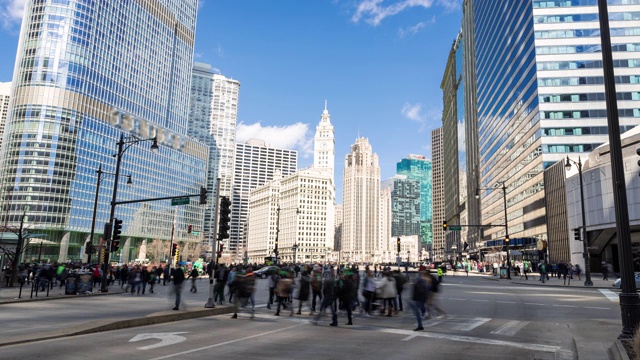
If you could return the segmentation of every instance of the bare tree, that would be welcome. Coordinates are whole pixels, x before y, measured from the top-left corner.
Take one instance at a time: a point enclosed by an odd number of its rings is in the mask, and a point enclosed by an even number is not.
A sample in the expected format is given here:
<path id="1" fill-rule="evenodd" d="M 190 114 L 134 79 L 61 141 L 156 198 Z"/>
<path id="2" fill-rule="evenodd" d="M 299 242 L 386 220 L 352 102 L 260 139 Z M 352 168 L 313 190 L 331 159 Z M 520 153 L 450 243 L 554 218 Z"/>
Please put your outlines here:
<path id="1" fill-rule="evenodd" d="M 12 287 L 16 280 L 18 275 L 19 258 L 29 250 L 29 242 L 28 244 L 29 235 L 28 226 L 25 226 L 26 211 L 21 215 L 19 226 L 15 227 L 9 226 L 5 224 L 2 229 L 2 233 L 12 233 L 16 235 L 17 239 L 15 250 L 11 247 L 8 247 L 0 243 L 0 249 L 10 262 L 11 264 L 11 277 L 9 282 L 9 286 Z"/>

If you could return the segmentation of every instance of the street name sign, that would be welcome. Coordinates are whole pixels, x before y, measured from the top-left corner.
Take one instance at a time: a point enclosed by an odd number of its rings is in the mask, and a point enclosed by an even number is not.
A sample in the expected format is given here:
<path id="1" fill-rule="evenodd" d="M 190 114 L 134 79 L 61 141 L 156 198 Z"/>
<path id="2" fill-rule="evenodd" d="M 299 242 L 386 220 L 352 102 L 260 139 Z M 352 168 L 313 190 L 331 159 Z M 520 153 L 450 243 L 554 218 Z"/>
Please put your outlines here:
<path id="1" fill-rule="evenodd" d="M 185 205 L 190 203 L 190 198 L 188 197 L 176 197 L 171 199 L 171 204 L 172 206 L 179 205 Z"/>
<path id="2" fill-rule="evenodd" d="M 449 225 L 448 227 L 450 231 L 461 231 L 462 227 L 459 225 Z"/>

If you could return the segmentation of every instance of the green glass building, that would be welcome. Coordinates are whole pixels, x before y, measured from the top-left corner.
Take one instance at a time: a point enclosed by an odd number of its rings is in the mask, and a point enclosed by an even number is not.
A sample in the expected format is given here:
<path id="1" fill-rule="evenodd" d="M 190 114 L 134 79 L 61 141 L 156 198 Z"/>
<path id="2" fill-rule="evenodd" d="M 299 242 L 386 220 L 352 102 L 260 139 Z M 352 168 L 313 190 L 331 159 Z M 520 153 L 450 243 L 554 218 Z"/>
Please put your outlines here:
<path id="1" fill-rule="evenodd" d="M 431 246 L 433 240 L 432 223 L 432 162 L 424 156 L 411 154 L 397 163 L 397 169 L 396 173 L 400 175 L 406 175 L 408 179 L 420 181 L 420 238 L 423 245 L 430 252 Z"/>

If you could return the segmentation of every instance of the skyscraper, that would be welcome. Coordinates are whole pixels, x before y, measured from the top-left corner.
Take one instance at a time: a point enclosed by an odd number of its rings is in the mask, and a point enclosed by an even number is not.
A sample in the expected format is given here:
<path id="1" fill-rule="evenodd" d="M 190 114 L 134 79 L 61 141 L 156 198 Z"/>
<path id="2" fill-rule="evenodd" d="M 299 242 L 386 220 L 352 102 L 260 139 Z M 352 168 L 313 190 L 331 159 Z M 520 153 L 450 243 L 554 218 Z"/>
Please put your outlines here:
<path id="1" fill-rule="evenodd" d="M 389 188 L 391 192 L 391 207 L 392 211 L 391 226 L 391 236 L 394 237 L 409 235 L 420 235 L 420 219 L 421 201 L 420 182 L 416 180 L 410 179 L 405 175 L 397 175 L 392 178 L 386 180 L 381 183 L 381 189 Z"/>
<path id="2" fill-rule="evenodd" d="M 115 0 L 107 2 L 27 1 L 18 46 L 11 99 L 1 158 L 2 213 L 1 222 L 16 225 L 22 219 L 57 245 L 43 247 L 43 258 L 62 261 L 80 259 L 82 247 L 91 228 L 98 167 L 107 172 L 115 172 L 117 144 L 121 134 L 128 143 L 122 154 L 121 175 L 131 174 L 133 186 L 127 188 L 121 180 L 116 201 L 196 194 L 204 182 L 208 151 L 206 145 L 187 137 L 187 115 L 197 8 L 196 0 L 168 0 L 161 2 L 136 2 Z M 173 222 L 177 224 L 175 235 L 182 240 L 190 240 L 186 233 L 187 224 L 201 223 L 204 209 L 196 204 L 174 207 L 165 201 L 141 204 L 137 203 L 116 206 L 115 217 L 123 220 L 122 261 L 127 261 L 144 239 L 169 239 Z M 108 221 L 113 177 L 104 173 L 98 200 L 96 233 L 102 233 L 101 224 Z M 135 142 L 156 136 L 160 146 L 159 155 L 150 150 L 150 142 Z"/>
<path id="3" fill-rule="evenodd" d="M 475 0 L 472 13 L 475 32 L 479 144 L 483 224 L 501 224 L 507 220 L 512 246 L 534 248 L 537 240 L 547 240 L 547 215 L 545 211 L 544 169 L 568 156 L 574 158 L 583 156 L 608 139 L 597 0 L 561 1 L 518 0 L 505 3 L 489 0 Z M 637 85 L 640 74 L 633 37 L 637 32 L 637 5 L 632 2 L 613 1 L 609 6 L 612 48 L 614 53 L 621 131 L 640 124 Z M 484 231 L 487 245 L 500 245 L 505 235 L 505 227 L 493 227 Z M 503 196 L 506 197 L 508 219 L 504 219 Z M 506 196 L 502 191 L 502 184 L 506 185 Z"/>
<path id="4" fill-rule="evenodd" d="M 433 168 L 433 200 L 432 204 L 433 218 L 433 232 L 432 259 L 445 260 L 445 234 L 442 227 L 442 223 L 444 219 L 444 182 L 443 157 L 442 128 L 437 128 L 431 132 L 431 141 Z"/>
<path id="5" fill-rule="evenodd" d="M 379 243 L 379 232 L 380 220 L 379 215 L 380 185 L 380 168 L 377 154 L 373 153 L 372 147 L 366 138 L 360 136 L 351 147 L 351 152 L 345 156 L 343 183 L 343 224 L 341 242 L 342 258 L 351 261 L 366 261 L 369 257 L 371 252 L 375 252 Z"/>
<path id="6" fill-rule="evenodd" d="M 416 235 L 420 235 L 420 239 L 425 249 L 431 247 L 433 236 L 432 223 L 433 219 L 432 204 L 432 163 L 425 156 L 413 154 L 409 154 L 406 158 L 397 163 L 396 169 L 396 173 L 400 175 L 405 175 L 409 179 L 419 181 L 420 187 L 420 232 Z"/>
<path id="7" fill-rule="evenodd" d="M 248 225 L 249 199 L 251 190 L 261 186 L 277 177 L 292 175 L 297 169 L 297 151 L 293 150 L 273 148 L 262 140 L 252 139 L 243 144 L 236 144 L 235 161 L 234 172 L 235 170 L 232 202 L 233 206 L 231 214 L 230 231 L 230 252 L 232 256 L 232 260 L 238 262 L 242 260 L 247 242 Z"/>
<path id="8" fill-rule="evenodd" d="M 0 83 L 0 148 L 2 144 L 2 139 L 4 134 L 4 130 L 7 118 L 9 108 L 9 104 L 11 87 L 11 82 Z"/>
<path id="9" fill-rule="evenodd" d="M 188 134 L 206 143 L 209 147 L 209 163 L 207 175 L 207 187 L 211 192 L 211 198 L 216 199 L 217 179 L 220 178 L 220 196 L 226 196 L 232 199 L 232 191 L 234 175 L 236 130 L 240 82 L 212 72 L 211 65 L 197 62 L 193 65 L 193 71 L 190 96 L 189 129 Z M 203 240 L 211 244 L 218 230 L 213 228 L 215 223 L 215 199 L 206 207 L 203 228 Z M 240 240 L 236 237 L 230 239 L 225 249 L 232 252 L 237 252 L 237 242 Z M 232 202 L 232 215 L 236 209 Z"/>

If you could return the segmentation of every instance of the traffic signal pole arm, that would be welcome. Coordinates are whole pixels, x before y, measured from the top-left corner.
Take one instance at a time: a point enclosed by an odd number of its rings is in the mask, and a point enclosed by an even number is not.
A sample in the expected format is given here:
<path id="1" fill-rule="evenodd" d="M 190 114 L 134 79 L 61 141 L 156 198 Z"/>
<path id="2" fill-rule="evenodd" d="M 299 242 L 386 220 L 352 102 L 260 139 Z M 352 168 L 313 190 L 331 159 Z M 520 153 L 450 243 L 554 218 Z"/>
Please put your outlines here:
<path id="1" fill-rule="evenodd" d="M 180 195 L 164 197 L 155 198 L 143 199 L 136 200 L 122 201 L 118 201 L 114 203 L 117 205 L 135 203 L 147 202 L 156 201 L 167 200 L 179 197 L 183 198 L 186 197 L 200 197 L 202 193 L 197 193 L 199 194 Z"/>

